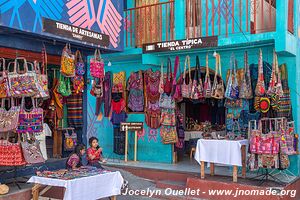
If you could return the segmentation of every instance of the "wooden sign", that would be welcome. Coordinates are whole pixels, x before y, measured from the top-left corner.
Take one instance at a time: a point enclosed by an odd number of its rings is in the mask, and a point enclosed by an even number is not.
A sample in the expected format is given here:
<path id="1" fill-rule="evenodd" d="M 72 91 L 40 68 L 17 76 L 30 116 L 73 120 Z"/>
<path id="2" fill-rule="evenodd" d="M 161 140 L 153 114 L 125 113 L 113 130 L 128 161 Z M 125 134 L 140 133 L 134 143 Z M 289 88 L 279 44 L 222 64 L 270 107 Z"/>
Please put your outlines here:
<path id="1" fill-rule="evenodd" d="M 138 131 L 143 130 L 143 122 L 124 122 L 125 123 L 121 123 L 120 127 L 122 132 L 123 131 L 127 131 L 129 130 L 134 131 Z"/>
<path id="2" fill-rule="evenodd" d="M 187 50 L 201 48 L 213 47 L 217 47 L 218 45 L 218 37 L 216 36 L 210 36 L 208 37 L 202 37 L 189 39 L 177 40 L 162 42 L 143 44 L 143 53 L 150 53 L 159 52 L 174 51 Z"/>

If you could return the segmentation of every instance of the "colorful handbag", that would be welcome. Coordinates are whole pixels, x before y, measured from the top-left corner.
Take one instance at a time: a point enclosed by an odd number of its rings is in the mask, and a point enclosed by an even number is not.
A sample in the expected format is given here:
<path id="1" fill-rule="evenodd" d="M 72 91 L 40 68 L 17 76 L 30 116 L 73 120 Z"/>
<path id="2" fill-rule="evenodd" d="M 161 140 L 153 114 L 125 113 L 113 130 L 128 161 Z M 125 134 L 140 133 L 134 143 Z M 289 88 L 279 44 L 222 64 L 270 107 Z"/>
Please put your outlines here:
<path id="1" fill-rule="evenodd" d="M 279 108 L 277 112 L 277 116 L 280 117 L 285 117 L 288 119 L 290 119 L 292 115 L 291 113 L 292 109 L 291 103 L 290 90 L 288 84 L 287 68 L 286 64 L 282 64 L 280 68 L 281 77 L 282 81 L 283 95 L 280 97 L 278 105 L 279 105 Z"/>
<path id="2" fill-rule="evenodd" d="M 232 54 L 231 57 L 231 62 L 230 60 L 231 65 L 230 74 L 228 80 L 226 89 L 225 94 L 225 98 L 233 100 L 239 98 L 239 91 L 237 79 L 236 72 L 236 62 L 234 54 Z"/>
<path id="3" fill-rule="evenodd" d="M 244 73 L 243 77 L 241 81 L 241 85 L 239 95 L 240 98 L 247 99 L 251 99 L 253 98 L 253 94 L 251 82 L 250 71 L 248 61 L 248 55 L 247 51 L 245 51 L 244 56 Z"/>
<path id="4" fill-rule="evenodd" d="M 78 49 L 75 54 L 75 70 L 77 75 L 79 76 L 83 76 L 85 73 L 85 65 L 80 52 Z"/>
<path id="5" fill-rule="evenodd" d="M 273 52 L 273 60 L 272 69 L 271 78 L 269 84 L 268 89 L 266 93 L 268 93 L 266 94 L 270 96 L 274 94 L 275 94 L 275 90 L 277 83 L 276 68 L 275 53 L 275 49 Z"/>
<path id="6" fill-rule="evenodd" d="M 41 108 L 36 107 L 35 103 L 33 98 L 31 98 L 32 102 L 32 109 L 29 111 L 28 112 L 25 108 L 25 100 L 26 99 L 22 98 L 20 112 L 19 116 L 19 120 L 17 130 L 18 133 L 39 133 L 43 131 L 43 109 Z"/>
<path id="7" fill-rule="evenodd" d="M 5 107 L 5 100 L 3 97 L 0 111 L 0 133 L 11 131 L 15 131 L 17 127 L 19 119 L 19 117 L 20 107 L 14 105 L 14 101 L 12 98 L 10 101 L 11 106 L 9 110 L 6 110 Z"/>
<path id="8" fill-rule="evenodd" d="M 171 60 L 172 59 L 168 58 L 167 74 L 167 75 L 164 87 L 164 93 L 168 94 L 169 95 L 171 94 L 172 90 L 173 79 L 172 74 L 172 67 Z"/>
<path id="9" fill-rule="evenodd" d="M 211 96 L 216 99 L 223 99 L 224 97 L 224 91 L 225 91 L 224 87 L 224 83 L 222 78 L 221 67 L 221 60 L 220 55 L 216 53 L 215 55 L 216 59 L 216 67 L 214 79 L 212 87 L 212 94 Z M 219 78 L 218 76 L 218 72 L 220 76 Z"/>
<path id="10" fill-rule="evenodd" d="M 206 72 L 204 84 L 203 89 L 204 87 L 204 97 L 207 98 L 211 98 L 211 93 L 212 89 L 210 76 L 208 62 L 208 53 L 206 56 Z"/>
<path id="11" fill-rule="evenodd" d="M 61 74 L 65 76 L 66 77 L 74 77 L 75 75 L 75 56 L 72 54 L 70 44 L 66 44 L 62 52 L 61 63 L 61 68 L 60 70 Z"/>
<path id="12" fill-rule="evenodd" d="M 173 83 L 173 92 L 172 90 L 173 97 L 176 102 L 181 102 L 183 100 L 181 87 L 182 83 L 182 78 L 181 69 L 179 64 L 180 62 L 179 63 L 179 58 L 177 55 L 175 59 L 174 75 L 173 78 L 174 76 Z M 179 78 L 178 82 L 176 81 L 177 73 L 177 69 L 179 72 Z"/>
<path id="13" fill-rule="evenodd" d="M 28 72 L 28 64 L 25 58 L 16 58 L 14 62 L 9 63 L 8 69 L 10 69 L 10 65 L 14 63 L 14 71 L 12 72 L 8 71 L 8 77 L 10 93 L 12 97 L 17 97 L 34 96 L 36 95 L 38 91 L 36 83 L 37 83 L 36 77 L 36 73 L 33 71 Z M 23 63 L 24 73 L 20 74 L 17 72 L 20 71 L 18 60 L 23 61 Z"/>
<path id="14" fill-rule="evenodd" d="M 165 144 L 176 144 L 178 140 L 177 136 L 176 127 L 174 126 L 162 126 L 160 130 L 161 136 L 162 138 L 162 142 Z"/>
<path id="15" fill-rule="evenodd" d="M 159 92 L 160 94 L 164 93 L 164 80 L 163 65 L 163 61 L 161 64 L 161 73 L 159 85 Z"/>
<path id="16" fill-rule="evenodd" d="M 24 159 L 20 143 L 10 143 L 9 141 L 5 140 L 0 140 L 0 166 L 21 166 L 26 164 L 26 163 Z"/>
<path id="17" fill-rule="evenodd" d="M 95 78 L 99 78 L 103 79 L 105 75 L 104 62 L 101 57 L 100 50 L 98 49 L 96 49 L 94 55 L 95 56 L 90 59 L 90 70 L 91 76 Z"/>
<path id="18" fill-rule="evenodd" d="M 35 141 L 29 140 L 24 141 L 26 142 L 21 142 L 21 145 L 24 157 L 26 162 L 30 164 L 34 164 L 41 163 L 45 162 L 45 159 L 44 159 L 42 154 L 40 148 L 38 140 L 33 140 Z"/>
<path id="19" fill-rule="evenodd" d="M 72 91 L 71 90 L 70 82 L 70 78 L 65 77 L 61 75 L 60 76 L 58 91 L 61 95 L 66 97 L 71 95 Z"/>
<path id="20" fill-rule="evenodd" d="M 284 93 L 283 90 L 283 86 L 281 80 L 281 74 L 280 70 L 278 66 L 278 60 L 276 52 L 275 54 L 275 62 L 277 77 L 277 83 L 275 87 L 275 94 L 279 96 L 280 97 L 282 97 Z"/>
<path id="21" fill-rule="evenodd" d="M 113 85 L 112 92 L 116 93 L 120 92 L 124 92 L 126 87 L 126 75 L 125 71 L 120 71 L 122 72 L 114 73 L 113 76 Z"/>
<path id="22" fill-rule="evenodd" d="M 265 88 L 264 76 L 263 71 L 263 64 L 262 55 L 262 51 L 260 48 L 259 52 L 259 56 L 258 69 L 258 77 L 257 84 L 255 90 L 255 95 L 261 97 L 259 96 L 264 96 L 266 91 Z"/>
<path id="23" fill-rule="evenodd" d="M 34 67 L 36 72 L 37 82 L 38 93 L 37 94 L 35 97 L 38 98 L 42 98 L 44 99 L 49 98 L 48 81 L 47 69 L 45 69 L 45 64 L 44 67 L 40 68 L 39 65 L 40 64 L 36 61 L 34 61 Z"/>
<path id="24" fill-rule="evenodd" d="M 181 86 L 182 94 L 183 98 L 190 98 L 191 95 L 192 85 L 191 71 L 190 64 L 190 57 L 188 56 L 186 56 L 185 60 L 184 71 L 183 78 L 183 82 Z M 186 83 L 186 66 L 188 66 L 188 72 L 189 74 L 188 73 L 189 81 L 187 85 Z"/>
<path id="25" fill-rule="evenodd" d="M 161 125 L 168 126 L 175 126 L 176 124 L 176 119 L 175 110 L 173 109 L 165 109 L 165 108 L 161 110 Z"/>
<path id="26" fill-rule="evenodd" d="M 164 93 L 160 95 L 159 103 L 159 107 L 162 108 L 175 109 L 175 102 L 174 98 L 170 95 L 170 96 L 165 93 Z"/>
<path id="27" fill-rule="evenodd" d="M 75 75 L 76 76 L 71 78 L 71 79 L 73 87 L 73 92 L 77 94 L 85 92 L 84 91 L 84 78 L 83 76 Z"/>
<path id="28" fill-rule="evenodd" d="M 0 61 L 2 61 L 1 66 L 2 66 L 2 70 L 0 72 L 0 98 L 3 98 L 10 97 L 9 90 L 8 79 L 7 75 L 7 71 L 5 67 L 5 60 L 4 58 L 0 58 Z"/>
<path id="29" fill-rule="evenodd" d="M 77 135 L 72 128 L 72 131 L 71 135 L 70 135 L 68 130 L 66 128 L 66 132 L 64 134 L 65 137 L 64 142 L 64 147 L 65 151 L 72 151 L 74 150 L 76 145 L 77 145 Z"/>
<path id="30" fill-rule="evenodd" d="M 200 99 L 204 97 L 203 90 L 203 86 L 201 77 L 200 64 L 199 58 L 200 57 L 196 56 L 196 66 L 195 71 L 194 78 L 192 86 L 191 95 L 191 99 L 196 100 Z"/>
<path id="31" fill-rule="evenodd" d="M 261 153 L 260 151 L 262 130 L 261 127 L 262 127 L 261 125 L 261 121 L 259 121 L 258 125 L 258 127 L 256 122 L 254 123 L 254 127 L 251 131 L 250 138 L 250 143 L 249 145 L 250 151 L 252 154 L 256 154 Z M 250 126 L 250 121 L 249 123 L 249 128 Z"/>

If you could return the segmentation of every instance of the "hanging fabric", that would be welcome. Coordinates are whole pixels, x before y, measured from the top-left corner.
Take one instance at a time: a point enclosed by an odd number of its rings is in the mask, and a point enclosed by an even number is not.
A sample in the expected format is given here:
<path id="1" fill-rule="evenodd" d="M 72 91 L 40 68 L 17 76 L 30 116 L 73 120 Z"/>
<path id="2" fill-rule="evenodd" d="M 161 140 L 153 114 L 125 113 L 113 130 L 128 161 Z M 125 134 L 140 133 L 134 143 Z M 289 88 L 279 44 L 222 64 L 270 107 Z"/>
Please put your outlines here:
<path id="1" fill-rule="evenodd" d="M 198 100 L 204 97 L 203 90 L 203 86 L 201 77 L 200 64 L 199 58 L 200 57 L 196 56 L 196 66 L 195 70 L 193 83 L 192 86 L 191 95 L 191 99 L 196 100 Z"/>
<path id="2" fill-rule="evenodd" d="M 70 44 L 66 44 L 62 52 L 61 61 L 61 68 L 60 70 L 61 74 L 65 76 L 66 77 L 74 77 L 75 75 L 75 56 L 72 54 Z"/>
<path id="3" fill-rule="evenodd" d="M 73 93 L 67 99 L 68 117 L 68 125 L 71 127 L 78 128 L 83 127 L 83 97 L 82 93 L 77 94 Z"/>
<path id="4" fill-rule="evenodd" d="M 206 71 L 204 85 L 204 97 L 207 98 L 211 98 L 211 92 L 212 88 L 211 83 L 209 70 L 208 61 L 208 54 L 207 52 L 206 59 Z"/>
<path id="5" fill-rule="evenodd" d="M 62 96 L 66 97 L 71 95 L 72 91 L 71 92 L 70 78 L 64 77 L 61 73 L 60 75 L 59 84 L 58 91 Z"/>
<path id="6" fill-rule="evenodd" d="M 191 97 L 192 83 L 191 71 L 190 62 L 190 57 L 188 56 L 186 56 L 185 61 L 184 67 L 183 82 L 181 87 L 182 93 L 183 98 L 189 98 Z M 188 78 L 189 76 L 188 84 L 186 84 L 186 66 L 188 66 Z"/>
<path id="7" fill-rule="evenodd" d="M 286 117 L 287 119 L 291 119 L 292 117 L 292 108 L 291 103 L 290 90 L 288 85 L 288 81 L 287 68 L 286 64 L 282 64 L 284 65 L 281 65 L 280 69 L 282 80 L 283 95 L 280 97 L 278 105 L 279 105 L 279 108 L 277 112 L 277 116 L 280 117 Z"/>
<path id="8" fill-rule="evenodd" d="M 172 74 L 172 65 L 171 60 L 172 59 L 168 58 L 167 74 L 167 75 L 164 87 L 164 93 L 165 93 L 169 95 L 171 94 L 172 90 L 173 79 Z"/>
<path id="9" fill-rule="evenodd" d="M 163 66 L 163 62 L 161 62 L 161 72 L 159 86 L 159 92 L 160 94 L 164 93 L 164 79 Z"/>
<path id="10" fill-rule="evenodd" d="M 104 86 L 104 113 L 105 117 L 109 117 L 111 109 L 111 94 L 112 88 L 111 90 L 112 84 L 112 79 L 111 81 L 112 76 L 111 72 L 107 72 L 105 73 Z"/>
<path id="11" fill-rule="evenodd" d="M 142 112 L 144 109 L 144 92 L 143 88 L 144 88 L 143 80 L 143 76 L 142 71 L 137 71 L 139 72 L 132 72 L 128 80 L 127 85 L 127 90 L 129 91 L 128 100 L 128 108 L 135 112 Z"/>
<path id="12" fill-rule="evenodd" d="M 1 63 L 0 68 L 0 98 L 3 98 L 10 97 L 8 81 L 8 77 L 6 76 L 8 76 L 5 64 L 6 64 L 4 58 L 0 58 Z M 2 66 L 2 70 L 1 68 Z"/>
<path id="13" fill-rule="evenodd" d="M 250 70 L 248 62 L 248 53 L 249 52 L 245 51 L 244 56 L 244 72 L 243 77 L 241 81 L 241 85 L 239 95 L 240 98 L 247 99 L 252 99 L 253 97 L 252 85 L 251 84 Z"/>
<path id="14" fill-rule="evenodd" d="M 221 58 L 219 54 L 217 54 L 215 55 L 216 59 L 216 67 L 214 79 L 212 89 L 212 97 L 216 99 L 223 99 L 224 97 L 224 91 L 225 91 L 224 87 L 224 83 L 222 78 L 221 67 Z M 220 77 L 217 76 L 219 75 Z"/>
<path id="15" fill-rule="evenodd" d="M 232 54 L 230 60 L 231 67 L 230 72 L 230 73 L 227 84 L 225 94 L 225 98 L 229 99 L 234 100 L 239 98 L 239 93 L 237 77 L 236 72 L 236 62 L 234 54 Z"/>
<path id="16" fill-rule="evenodd" d="M 182 77 L 179 58 L 180 57 L 176 56 L 175 61 L 174 73 L 172 94 L 175 101 L 177 102 L 181 102 L 183 99 L 181 87 L 182 83 Z M 177 81 L 177 70 L 179 73 L 179 78 L 177 83 Z"/>
<path id="17" fill-rule="evenodd" d="M 258 77 L 257 84 L 255 90 L 255 95 L 259 97 L 264 96 L 266 91 L 265 86 L 264 75 L 263 68 L 263 64 L 262 51 L 260 48 L 259 53 L 258 70 Z"/>

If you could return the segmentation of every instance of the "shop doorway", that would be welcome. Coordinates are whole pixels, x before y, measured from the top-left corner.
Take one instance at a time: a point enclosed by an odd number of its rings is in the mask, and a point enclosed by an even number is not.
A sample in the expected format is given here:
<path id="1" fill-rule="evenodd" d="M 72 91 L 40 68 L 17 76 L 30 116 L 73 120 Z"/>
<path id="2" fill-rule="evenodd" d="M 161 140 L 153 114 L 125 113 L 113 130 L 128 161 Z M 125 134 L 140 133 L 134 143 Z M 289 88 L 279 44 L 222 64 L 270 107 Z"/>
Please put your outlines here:
<path id="1" fill-rule="evenodd" d="M 194 162 L 193 156 L 194 152 L 198 139 L 210 136 L 216 137 L 217 135 L 225 136 L 226 133 L 225 128 L 225 113 L 224 100 L 219 100 L 211 98 L 204 99 L 200 100 L 192 100 L 184 97 L 183 101 L 179 102 L 177 105 L 183 117 L 183 124 L 185 135 L 183 148 L 181 149 L 175 147 L 176 157 L 177 162 L 185 163 L 189 160 Z M 206 72 L 205 67 L 201 67 L 201 77 L 203 83 Z M 215 71 L 210 69 L 209 72 L 211 82 L 214 79 Z M 193 79 L 195 72 L 195 68 L 191 68 L 191 76 Z M 187 71 L 185 80 L 188 85 L 189 76 Z M 219 75 L 218 78 L 222 78 Z"/>

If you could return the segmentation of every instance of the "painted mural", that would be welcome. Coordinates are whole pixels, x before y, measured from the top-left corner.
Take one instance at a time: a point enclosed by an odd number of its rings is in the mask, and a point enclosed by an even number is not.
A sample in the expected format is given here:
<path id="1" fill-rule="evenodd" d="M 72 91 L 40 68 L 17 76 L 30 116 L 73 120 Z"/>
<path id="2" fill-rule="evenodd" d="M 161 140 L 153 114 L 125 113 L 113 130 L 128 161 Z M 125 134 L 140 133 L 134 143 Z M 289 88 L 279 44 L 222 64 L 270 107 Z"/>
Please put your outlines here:
<path id="1" fill-rule="evenodd" d="M 123 50 L 123 42 L 121 42 L 121 38 L 123 38 L 123 29 L 122 25 L 123 17 L 123 1 L 115 0 L 40 0 L 0 0 L 1 25 L 26 31 L 42 34 L 42 18 L 48 18 L 77 26 L 105 34 L 110 36 L 110 44 L 109 49 L 117 50 L 119 51 Z"/>

